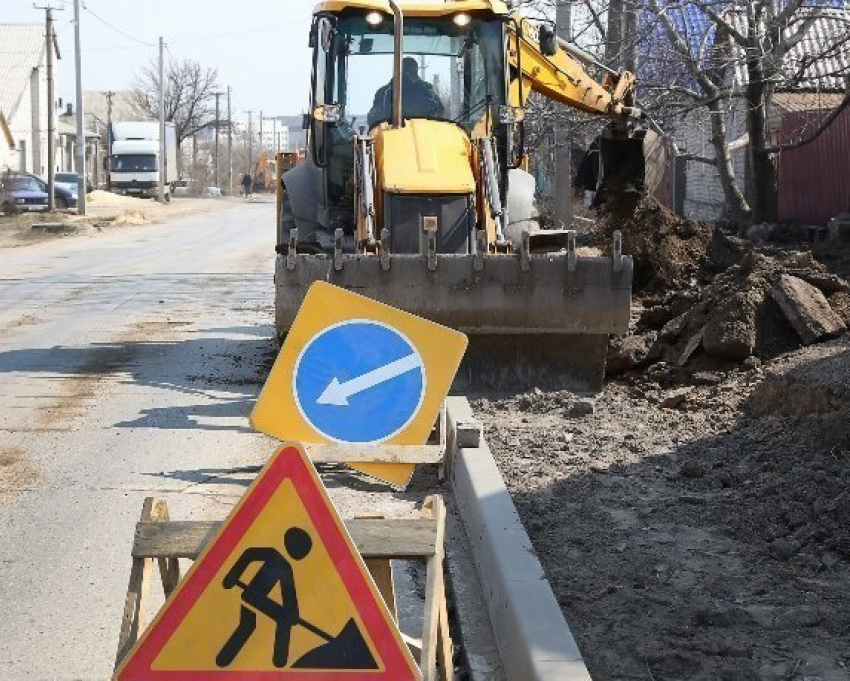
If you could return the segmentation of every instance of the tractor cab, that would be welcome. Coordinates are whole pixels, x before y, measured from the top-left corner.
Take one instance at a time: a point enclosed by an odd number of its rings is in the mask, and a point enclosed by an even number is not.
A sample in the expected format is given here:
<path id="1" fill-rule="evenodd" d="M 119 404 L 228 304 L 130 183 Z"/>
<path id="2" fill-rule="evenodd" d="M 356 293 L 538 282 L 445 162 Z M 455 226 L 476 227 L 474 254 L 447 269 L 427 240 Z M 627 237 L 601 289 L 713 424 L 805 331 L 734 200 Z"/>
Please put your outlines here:
<path id="1" fill-rule="evenodd" d="M 340 227 L 346 236 L 346 252 L 356 248 L 357 212 L 358 165 L 364 159 L 356 153 L 358 137 L 374 141 L 375 211 L 394 208 L 394 250 L 419 252 L 418 237 L 402 236 L 397 220 L 441 194 L 439 210 L 451 202 L 446 219 L 463 225 L 444 240 L 441 249 L 469 253 L 476 221 L 473 198 L 478 184 L 472 166 L 476 138 L 493 139 L 493 157 L 504 201 L 507 172 L 515 154 L 508 147 L 513 136 L 500 120 L 508 100 L 506 6 L 481 0 L 450 3 L 403 5 L 403 20 L 394 15 L 390 3 L 355 1 L 325 2 L 316 7 L 310 35 L 313 59 L 307 141 L 307 164 L 312 170 L 312 193 L 319 207 L 311 237 L 300 239 L 303 249 L 312 238 L 315 250 L 329 252 L 331 235 Z M 388 194 L 418 195 L 417 207 L 394 205 L 384 205 Z"/>

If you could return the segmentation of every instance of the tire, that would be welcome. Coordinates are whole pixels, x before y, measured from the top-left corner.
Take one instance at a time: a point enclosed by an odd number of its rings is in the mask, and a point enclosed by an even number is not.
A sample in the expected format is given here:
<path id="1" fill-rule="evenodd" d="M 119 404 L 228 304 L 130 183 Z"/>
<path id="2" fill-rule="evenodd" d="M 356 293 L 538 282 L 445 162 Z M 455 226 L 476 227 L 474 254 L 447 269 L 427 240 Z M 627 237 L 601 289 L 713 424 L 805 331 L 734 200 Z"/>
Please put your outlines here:
<path id="1" fill-rule="evenodd" d="M 9 202 L 4 202 L 0 208 L 0 213 L 6 216 L 12 216 L 18 213 L 16 209 L 14 205 Z"/>
<path id="2" fill-rule="evenodd" d="M 63 210 L 68 210 L 69 206 L 68 200 L 63 197 L 56 197 L 55 202 L 56 208 Z"/>

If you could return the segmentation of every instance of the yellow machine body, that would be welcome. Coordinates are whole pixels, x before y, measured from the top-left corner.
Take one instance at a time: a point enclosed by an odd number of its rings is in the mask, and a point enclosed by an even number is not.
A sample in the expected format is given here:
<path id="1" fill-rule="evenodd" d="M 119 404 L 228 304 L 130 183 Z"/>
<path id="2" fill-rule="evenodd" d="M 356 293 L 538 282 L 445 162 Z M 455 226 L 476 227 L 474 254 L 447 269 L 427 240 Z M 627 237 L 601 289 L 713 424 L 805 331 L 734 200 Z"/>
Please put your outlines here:
<path id="1" fill-rule="evenodd" d="M 423 119 L 412 119 L 402 128 L 384 128 L 374 133 L 378 173 L 378 187 L 384 191 L 397 194 L 414 193 L 434 194 L 473 193 L 477 186 L 471 164 L 471 146 L 469 138 L 459 127 L 442 122 Z"/>
<path id="2" fill-rule="evenodd" d="M 576 386 L 592 390 L 601 387 L 608 336 L 628 330 L 631 297 L 632 263 L 615 239 L 610 256 L 579 256 L 574 232 L 541 231 L 533 226 L 533 178 L 524 171 L 525 160 L 516 145 L 523 107 L 531 91 L 592 115 L 623 121 L 631 112 L 634 78 L 626 72 L 598 83 L 567 50 L 545 55 L 536 27 L 498 0 L 466 0 L 438 3 L 355 0 L 327 0 L 315 6 L 311 40 L 314 56 L 306 161 L 279 177 L 276 282 L 276 325 L 279 337 L 286 334 L 311 283 L 322 279 L 465 332 L 471 335 L 471 351 L 499 374 L 511 354 L 558 356 Z M 393 115 L 362 122 L 363 109 L 354 110 L 356 75 L 369 81 L 369 98 L 385 82 L 352 63 L 379 55 L 393 59 Z M 443 102 L 443 116 L 408 114 L 401 57 L 416 57 L 420 74 L 442 58 L 452 61 L 444 79 L 431 78 L 426 88 Z"/>

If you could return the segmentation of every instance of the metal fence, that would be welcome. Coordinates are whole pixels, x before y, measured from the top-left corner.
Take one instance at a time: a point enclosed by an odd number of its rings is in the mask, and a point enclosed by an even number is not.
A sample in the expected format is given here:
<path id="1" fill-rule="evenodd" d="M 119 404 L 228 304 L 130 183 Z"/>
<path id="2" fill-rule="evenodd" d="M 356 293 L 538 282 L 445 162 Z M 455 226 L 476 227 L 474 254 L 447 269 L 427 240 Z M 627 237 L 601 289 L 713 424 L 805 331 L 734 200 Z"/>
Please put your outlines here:
<path id="1" fill-rule="evenodd" d="M 796 149 L 784 151 L 779 155 L 779 220 L 803 224 L 824 225 L 833 217 L 844 212 L 850 212 L 850 108 L 843 111 L 820 136 L 810 143 Z M 783 118 L 780 133 L 780 141 L 792 142 L 801 137 L 805 138 L 805 131 L 813 130 L 828 112 L 824 111 L 787 113 Z"/>

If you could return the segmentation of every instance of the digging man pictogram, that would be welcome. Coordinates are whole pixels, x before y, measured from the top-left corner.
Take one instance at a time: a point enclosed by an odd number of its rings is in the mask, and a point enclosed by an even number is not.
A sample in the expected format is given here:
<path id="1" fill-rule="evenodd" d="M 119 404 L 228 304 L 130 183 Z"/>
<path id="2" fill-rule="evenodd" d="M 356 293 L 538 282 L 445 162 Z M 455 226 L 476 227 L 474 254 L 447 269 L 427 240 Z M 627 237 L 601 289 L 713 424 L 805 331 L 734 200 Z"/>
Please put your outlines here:
<path id="1" fill-rule="evenodd" d="M 274 648 L 271 660 L 276 667 L 283 668 L 289 661 L 289 648 L 293 626 L 300 626 L 323 639 L 325 643 L 305 654 L 290 666 L 297 667 L 323 669 L 375 669 L 377 665 L 355 621 L 350 619 L 335 637 L 301 618 L 299 611 L 297 592 L 293 571 L 289 560 L 276 549 L 267 547 L 250 547 L 245 550 L 224 578 L 222 584 L 226 590 L 237 586 L 242 589 L 240 614 L 237 626 L 216 657 L 216 665 L 222 669 L 230 666 L 256 629 L 258 612 L 272 619 L 275 624 Z M 313 544 L 309 534 L 301 528 L 291 527 L 284 535 L 284 547 L 289 557 L 299 562 L 311 552 Z M 251 563 L 262 563 L 254 576 L 247 584 L 240 580 Z M 278 602 L 270 596 L 278 585 L 282 600 Z"/>
<path id="2" fill-rule="evenodd" d="M 296 587 L 290 563 L 277 549 L 265 547 L 252 547 L 245 550 L 223 580 L 224 589 L 230 589 L 236 586 L 242 587 L 240 618 L 237 626 L 216 657 L 217 667 L 228 667 L 256 629 L 257 611 L 272 619 L 276 626 L 274 641 L 273 662 L 276 667 L 282 668 L 288 663 L 291 629 L 300 622 Z M 294 560 L 303 560 L 312 549 L 312 541 L 308 533 L 296 526 L 287 530 L 284 536 L 284 545 L 287 553 Z M 262 563 L 252 580 L 247 584 L 240 581 L 245 570 L 254 562 Z M 282 600 L 281 604 L 271 598 L 270 594 L 279 584 Z"/>

